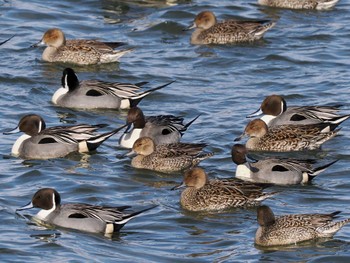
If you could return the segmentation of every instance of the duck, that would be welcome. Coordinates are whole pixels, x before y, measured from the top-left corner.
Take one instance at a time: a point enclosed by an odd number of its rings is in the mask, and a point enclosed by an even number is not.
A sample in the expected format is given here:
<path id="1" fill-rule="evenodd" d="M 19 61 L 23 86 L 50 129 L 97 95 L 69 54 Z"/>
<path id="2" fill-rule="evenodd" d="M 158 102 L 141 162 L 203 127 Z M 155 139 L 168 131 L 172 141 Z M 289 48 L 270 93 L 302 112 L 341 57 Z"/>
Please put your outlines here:
<path id="1" fill-rule="evenodd" d="M 270 186 L 266 184 L 262 185 L 244 181 L 233 178 L 227 179 L 209 179 L 203 168 L 196 167 L 185 172 L 183 182 L 179 185 L 171 189 L 174 190 L 186 187 L 181 194 L 180 201 L 181 206 L 186 210 L 195 212 L 214 211 L 222 210 L 232 208 L 241 208 L 257 206 L 264 200 L 276 194 L 276 192 L 267 193 L 262 191 L 264 188 Z"/>
<path id="2" fill-rule="evenodd" d="M 25 132 L 17 139 L 12 148 L 12 155 L 25 159 L 48 159 L 64 157 L 73 152 L 87 153 L 95 150 L 106 140 L 124 128 L 125 128 L 125 125 L 114 130 L 113 131 L 100 134 L 96 133 L 97 130 L 108 125 L 103 124 L 91 125 L 85 124 L 81 124 L 70 126 L 58 126 L 47 128 L 44 120 L 40 115 L 34 114 L 27 114 L 21 118 L 17 127 L 7 132 L 4 132 L 5 135 L 20 132 Z"/>
<path id="3" fill-rule="evenodd" d="M 333 221 L 341 211 L 336 211 L 332 213 L 326 214 L 312 213 L 314 214 L 290 214 L 276 217 L 270 207 L 263 205 L 257 208 L 257 220 L 259 225 L 255 237 L 255 243 L 260 246 L 278 246 L 296 244 L 304 241 L 313 240 L 320 238 L 330 238 L 345 225 L 350 222 L 350 218 L 339 221 Z"/>
<path id="4" fill-rule="evenodd" d="M 258 116 L 263 115 L 261 118 L 269 127 L 273 127 L 281 125 L 301 125 L 312 124 L 325 123 L 323 122 L 334 124 L 340 123 L 348 119 L 350 115 L 339 115 L 338 113 L 340 110 L 340 105 L 328 106 L 295 106 L 287 107 L 286 101 L 283 97 L 279 95 L 274 94 L 266 97 L 263 101 L 259 109 L 255 112 L 246 117 L 249 118 Z"/>
<path id="5" fill-rule="evenodd" d="M 184 118 L 178 116 L 170 115 L 145 116 L 142 110 L 138 107 L 133 107 L 128 111 L 127 118 L 127 124 L 128 126 L 124 133 L 120 138 L 119 143 L 123 148 L 131 149 L 138 138 L 145 137 L 149 137 L 153 140 L 156 145 L 163 144 L 167 144 L 179 142 L 184 133 L 187 129 L 200 115 L 199 115 L 185 125 L 183 124 Z"/>
<path id="6" fill-rule="evenodd" d="M 246 156 L 248 152 L 247 148 L 241 144 L 236 144 L 232 146 L 231 154 L 232 160 L 237 166 L 235 177 L 242 180 L 260 183 L 265 183 L 281 185 L 287 185 L 304 184 L 312 181 L 319 174 L 338 161 L 336 160 L 313 169 L 313 165 L 317 162 L 311 159 L 306 160 L 302 160 L 287 158 L 269 158 L 262 160 L 256 160 L 253 162 L 248 161 Z"/>
<path id="7" fill-rule="evenodd" d="M 340 0 L 287 0 L 289 1 L 281 0 L 258 0 L 258 4 L 265 6 L 275 7 L 280 8 L 294 9 L 315 10 L 328 10 L 333 8 L 339 1 Z"/>
<path id="8" fill-rule="evenodd" d="M 173 83 L 173 81 L 161 86 L 145 91 L 140 91 L 140 88 L 148 82 L 143 82 L 135 84 L 113 82 L 109 82 L 98 80 L 86 80 L 80 81 L 72 68 L 64 68 L 61 80 L 62 85 L 54 94 L 52 98 L 53 104 L 63 107 L 71 108 L 90 109 L 129 109 L 136 106 L 142 99 L 154 91 L 161 89 Z"/>
<path id="9" fill-rule="evenodd" d="M 81 65 L 88 65 L 108 63 L 119 61 L 119 58 L 133 50 L 133 48 L 130 48 L 122 50 L 114 50 L 115 48 L 125 44 L 121 42 L 103 42 L 95 40 L 80 39 L 66 40 L 65 36 L 62 30 L 58 28 L 51 28 L 45 32 L 41 40 L 31 47 L 36 47 L 45 45 L 47 46 L 42 55 L 42 60 L 49 62 L 60 62 Z"/>
<path id="10" fill-rule="evenodd" d="M 156 145 L 151 137 L 141 137 L 135 141 L 131 152 L 126 155 L 131 156 L 137 155 L 131 160 L 131 165 L 136 168 L 145 169 L 166 173 L 178 172 L 196 166 L 200 162 L 212 156 L 214 153 L 205 153 L 201 150 L 208 145 L 201 143 L 177 143 Z"/>
<path id="11" fill-rule="evenodd" d="M 222 22 L 218 22 L 213 12 L 209 11 L 202 11 L 195 17 L 193 25 L 185 29 L 186 30 L 195 29 L 191 37 L 191 44 L 197 45 L 216 44 L 227 44 L 241 42 L 249 42 L 261 39 L 266 32 L 266 31 L 275 26 L 276 22 L 268 20 L 255 21 L 251 21 L 227 20 Z"/>
<path id="12" fill-rule="evenodd" d="M 156 207 L 154 206 L 135 212 L 126 212 L 132 206 L 120 206 L 118 207 L 102 206 L 80 203 L 73 203 L 61 204 L 61 198 L 59 193 L 53 188 L 40 188 L 33 196 L 30 203 L 15 210 L 16 212 L 33 208 L 39 208 L 40 210 L 33 218 L 36 222 L 71 229 L 92 233 L 109 235 L 120 231 L 121 228 L 130 220 L 143 213 Z"/>
<path id="13" fill-rule="evenodd" d="M 247 150 L 258 151 L 287 152 L 292 151 L 312 150 L 319 149 L 323 143 L 336 136 L 340 129 L 336 129 L 340 123 L 336 124 L 324 123 L 305 125 L 281 125 L 268 129 L 268 128 L 265 122 L 259 119 L 255 119 L 248 123 L 243 134 L 235 139 L 235 141 L 241 140 L 245 135 L 250 137 L 246 143 Z"/>

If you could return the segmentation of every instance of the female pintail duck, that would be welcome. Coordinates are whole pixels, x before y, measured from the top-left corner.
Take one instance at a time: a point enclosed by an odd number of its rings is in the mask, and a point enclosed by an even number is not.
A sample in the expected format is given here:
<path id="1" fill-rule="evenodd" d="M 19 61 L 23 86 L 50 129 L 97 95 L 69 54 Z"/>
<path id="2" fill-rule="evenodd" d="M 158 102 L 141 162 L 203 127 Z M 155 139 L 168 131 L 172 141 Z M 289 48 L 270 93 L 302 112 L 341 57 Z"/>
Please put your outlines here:
<path id="1" fill-rule="evenodd" d="M 33 45 L 33 47 L 41 45 L 45 45 L 47 46 L 43 53 L 42 58 L 44 61 L 53 62 L 62 62 L 83 65 L 99 64 L 104 63 L 109 63 L 118 61 L 121 56 L 133 50 L 134 49 L 116 50 L 113 49 L 125 43 L 117 42 L 102 42 L 95 40 L 86 40 L 82 39 L 66 40 L 64 33 L 59 28 L 53 28 L 46 31 L 42 38 L 38 43 Z"/>
<path id="2" fill-rule="evenodd" d="M 259 119 L 255 119 L 248 123 L 243 134 L 234 141 L 238 141 L 245 136 L 249 136 L 246 146 L 248 150 L 259 151 L 266 151 L 285 152 L 290 151 L 313 150 L 320 148 L 322 144 L 332 138 L 341 130 L 336 128 L 340 124 L 333 124 L 325 123 L 305 125 L 281 125 L 268 129 L 268 128 L 265 122 Z"/>
<path id="3" fill-rule="evenodd" d="M 194 211 L 207 211 L 220 210 L 237 207 L 249 207 L 259 205 L 261 201 L 277 193 L 266 193 L 262 192 L 263 188 L 269 186 L 267 185 L 263 186 L 249 182 L 242 181 L 237 179 L 215 179 L 209 180 L 207 175 L 203 169 L 197 167 L 190 170 L 185 173 L 183 183 L 173 188 L 173 190 L 183 187 L 187 187 L 181 194 L 180 202 L 182 207 L 187 210 Z"/>
<path id="4" fill-rule="evenodd" d="M 107 206 L 98 206 L 87 204 L 79 203 L 61 204 L 61 199 L 59 194 L 55 189 L 49 188 L 42 188 L 35 193 L 30 203 L 16 210 L 17 211 L 34 208 L 38 208 L 42 209 L 32 218 L 40 223 L 44 223 L 61 227 L 73 229 L 93 233 L 100 233 L 108 235 L 117 232 L 130 220 L 138 215 L 157 206 L 150 207 L 137 212 L 129 212 L 124 211 L 132 206 L 109 207 Z"/>
<path id="5" fill-rule="evenodd" d="M 247 116 L 247 118 L 263 115 L 261 118 L 268 126 L 268 127 L 272 127 L 282 125 L 295 125 L 314 124 L 321 123 L 325 122 L 335 124 L 342 122 L 349 118 L 350 115 L 338 115 L 340 105 L 332 106 L 297 106 L 287 107 L 287 103 L 283 97 L 279 95 L 270 95 L 265 98 L 261 105 L 260 109 L 253 113 Z"/>
<path id="6" fill-rule="evenodd" d="M 310 182 L 313 178 L 325 170 L 334 163 L 338 161 L 338 160 L 329 163 L 323 166 L 313 168 L 313 165 L 317 162 L 314 160 L 301 160 L 285 158 L 269 158 L 262 160 L 258 160 L 254 162 L 248 162 L 246 155 L 248 151 L 244 145 L 239 144 L 235 144 L 232 148 L 231 154 L 233 162 L 237 164 L 236 177 L 243 180 L 259 183 L 266 183 L 282 185 L 290 185 Z"/>
<path id="7" fill-rule="evenodd" d="M 268 20 L 260 21 L 247 21 L 229 20 L 218 23 L 215 16 L 213 12 L 207 11 L 203 11 L 197 15 L 194 21 L 193 25 L 187 28 L 188 30 L 195 28 L 195 30 L 192 34 L 191 39 L 191 44 L 225 44 L 241 42 L 254 41 L 262 38 L 265 32 L 274 26 L 276 23 Z"/>
<path id="8" fill-rule="evenodd" d="M 171 115 L 167 115 L 149 116 L 145 117 L 141 109 L 137 107 L 134 107 L 129 110 L 127 117 L 127 121 L 128 127 L 125 132 L 121 137 L 119 142 L 122 147 L 127 148 L 132 148 L 135 142 L 138 138 L 145 137 L 149 137 L 153 140 L 156 145 L 162 144 L 166 144 L 179 142 L 184 133 L 187 129 L 200 115 L 199 115 L 185 125 L 183 124 L 184 118 Z"/>
<path id="9" fill-rule="evenodd" d="M 105 124 L 91 125 L 83 124 L 71 126 L 59 126 L 47 128 L 43 118 L 35 114 L 30 114 L 21 118 L 17 127 L 10 132 L 6 132 L 3 134 L 8 134 L 20 132 L 24 132 L 25 134 L 19 137 L 14 144 L 12 148 L 12 154 L 24 159 L 46 159 L 63 157 L 72 152 L 89 152 L 96 149 L 107 139 L 125 127 L 125 125 L 110 132 L 99 134 L 94 131 L 106 126 Z"/>
<path id="10" fill-rule="evenodd" d="M 336 5 L 339 0 L 258 0 L 258 4 L 266 6 L 281 8 L 296 9 L 308 9 L 323 10 L 327 10 L 332 8 Z"/>
<path id="11" fill-rule="evenodd" d="M 152 139 L 148 137 L 143 137 L 136 140 L 131 151 L 128 155 L 138 155 L 132 159 L 131 165 L 136 168 L 139 168 L 169 173 L 184 170 L 196 166 L 199 162 L 212 156 L 214 153 L 205 153 L 201 150 L 207 145 L 203 143 L 196 144 L 192 143 L 177 143 L 156 145 Z"/>
<path id="12" fill-rule="evenodd" d="M 257 208 L 257 219 L 259 226 L 255 238 L 255 244 L 262 246 L 275 246 L 295 244 L 300 242 L 322 238 L 332 237 L 337 231 L 350 222 L 350 218 L 340 221 L 335 222 L 333 221 L 341 211 L 337 211 L 329 214 L 294 214 L 275 217 L 273 211 L 267 206 L 264 205 Z"/>
<path id="13" fill-rule="evenodd" d="M 173 81 L 161 86 L 145 91 L 140 91 L 140 87 L 148 83 L 145 82 L 134 84 L 113 82 L 114 83 L 97 80 L 87 80 L 79 81 L 73 69 L 69 68 L 65 68 L 61 80 L 62 87 L 55 92 L 52 98 L 52 102 L 57 105 L 64 107 L 72 108 L 95 109 L 129 109 L 130 107 L 134 107 L 146 96 L 152 92 L 163 88 L 173 83 Z"/>

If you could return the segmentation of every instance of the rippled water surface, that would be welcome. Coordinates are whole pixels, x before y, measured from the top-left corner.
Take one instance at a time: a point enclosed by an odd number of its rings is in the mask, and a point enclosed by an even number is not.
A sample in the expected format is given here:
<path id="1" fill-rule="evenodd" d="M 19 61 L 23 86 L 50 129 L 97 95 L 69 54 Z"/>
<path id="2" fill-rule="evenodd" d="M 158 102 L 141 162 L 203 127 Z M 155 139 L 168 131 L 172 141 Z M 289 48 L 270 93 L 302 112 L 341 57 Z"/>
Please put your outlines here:
<path id="1" fill-rule="evenodd" d="M 68 38 L 94 38 L 110 41 L 125 41 L 136 50 L 123 57 L 121 63 L 84 67 L 74 67 L 80 79 L 96 78 L 111 81 L 137 82 L 148 81 L 152 87 L 176 79 L 173 84 L 143 100 L 140 104 L 146 115 L 165 114 L 183 115 L 188 120 L 201 113 L 201 117 L 193 124 L 182 139 L 187 142 L 207 142 L 216 155 L 200 164 L 211 176 L 223 178 L 234 176 L 235 166 L 229 157 L 234 138 L 240 134 L 247 122 L 245 116 L 257 109 L 264 97 L 272 93 L 283 94 L 290 105 L 327 104 L 341 104 L 344 114 L 349 112 L 349 56 L 349 1 L 341 0 L 335 9 L 325 12 L 283 10 L 260 7 L 253 1 L 107 1 L 50 1 L 0 0 L 0 42 L 15 34 L 9 42 L 0 47 L 1 65 L 0 121 L 2 129 L 15 127 L 20 117 L 28 113 L 40 113 L 49 125 L 84 123 L 109 123 L 113 128 L 125 123 L 126 111 L 78 111 L 55 107 L 49 102 L 53 93 L 59 86 L 62 71 L 66 65 L 41 62 L 41 49 L 30 48 L 49 27 L 60 27 Z M 221 213 L 201 214 L 185 212 L 179 205 L 180 192 L 168 190 L 183 179 L 181 174 L 165 174 L 133 169 L 128 158 L 119 158 L 125 151 L 118 147 L 118 136 L 113 137 L 91 155 L 73 155 L 66 158 L 42 161 L 24 161 L 10 156 L 11 146 L 18 135 L 0 135 L 1 148 L 0 233 L 0 261 L 65 261 L 179 262 L 183 261 L 236 262 L 241 261 L 348 262 L 350 258 L 350 227 L 346 226 L 331 239 L 278 249 L 264 250 L 253 245 L 254 235 L 257 228 L 255 209 L 244 210 L 236 209 Z M 119 234 L 110 239 L 101 236 L 66 230 L 40 227 L 16 214 L 14 209 L 27 203 L 35 191 L 42 187 L 54 187 L 60 192 L 64 202 L 81 202 L 110 205 L 133 205 L 137 210 L 156 203 L 160 206 L 128 223 Z M 272 207 L 276 214 L 343 211 L 342 218 L 350 217 L 349 204 L 350 181 L 349 177 L 350 129 L 347 121 L 338 136 L 324 145 L 323 150 L 310 153 L 293 154 L 294 157 L 317 158 L 323 161 L 336 159 L 340 160 L 308 185 L 289 187 L 272 187 L 273 191 L 282 191 L 279 195 L 264 203 Z M 264 39 L 253 44 L 214 46 L 193 46 L 189 44 L 190 32 L 181 30 L 191 23 L 195 15 L 204 10 L 213 10 L 219 19 L 238 18 L 275 19 L 278 24 L 266 34 Z"/>

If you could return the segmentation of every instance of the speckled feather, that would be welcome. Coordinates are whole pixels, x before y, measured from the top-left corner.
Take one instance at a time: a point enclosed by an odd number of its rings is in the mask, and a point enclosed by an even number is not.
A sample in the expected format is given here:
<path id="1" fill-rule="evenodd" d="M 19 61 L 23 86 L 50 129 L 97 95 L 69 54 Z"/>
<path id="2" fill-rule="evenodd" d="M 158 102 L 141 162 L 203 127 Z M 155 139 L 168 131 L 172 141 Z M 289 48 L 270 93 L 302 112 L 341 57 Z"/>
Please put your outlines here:
<path id="1" fill-rule="evenodd" d="M 350 222 L 350 218 L 340 221 L 335 222 L 333 221 L 340 212 L 339 211 L 328 214 L 297 214 L 280 216 L 275 218 L 272 211 L 268 208 L 271 214 L 267 214 L 266 224 L 260 225 L 260 226 L 256 234 L 255 241 L 258 245 L 267 246 L 284 245 L 293 244 L 304 241 L 325 237 L 332 237 L 341 227 Z M 260 207 L 258 209 L 258 222 L 259 220 L 259 211 Z"/>
<path id="2" fill-rule="evenodd" d="M 216 24 L 210 28 L 201 32 L 198 36 L 198 40 L 202 41 L 206 44 L 223 44 L 236 42 L 240 42 L 253 41 L 261 38 L 263 32 L 274 26 L 274 23 L 265 23 L 269 21 L 255 21 L 257 22 L 249 21 L 242 21 L 229 20 Z"/>
<path id="3" fill-rule="evenodd" d="M 219 210 L 236 207 L 249 207 L 259 205 L 260 201 L 272 195 L 271 193 L 263 193 L 261 186 L 248 182 L 241 181 L 236 179 L 223 179 L 225 180 L 213 179 L 215 180 L 210 180 L 202 187 L 198 189 L 192 187 L 188 187 L 181 193 L 181 204 L 185 209 L 193 211 L 202 211 Z"/>
<path id="4" fill-rule="evenodd" d="M 338 1 L 339 0 L 258 0 L 258 4 L 274 7 L 284 8 L 295 9 L 329 9 L 333 7 Z"/>

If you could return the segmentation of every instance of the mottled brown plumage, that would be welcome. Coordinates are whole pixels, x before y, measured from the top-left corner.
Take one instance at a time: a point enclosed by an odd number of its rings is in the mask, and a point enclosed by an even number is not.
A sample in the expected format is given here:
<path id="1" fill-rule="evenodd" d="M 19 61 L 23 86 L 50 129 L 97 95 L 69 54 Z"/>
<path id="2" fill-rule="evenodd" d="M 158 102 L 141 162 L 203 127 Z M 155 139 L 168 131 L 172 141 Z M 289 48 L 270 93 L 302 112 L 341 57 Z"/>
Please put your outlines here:
<path id="1" fill-rule="evenodd" d="M 266 31 L 275 25 L 275 23 L 267 20 L 261 21 L 247 21 L 229 20 L 217 23 L 215 15 L 209 11 L 203 11 L 196 16 L 194 23 L 189 29 L 196 28 L 194 32 L 191 37 L 191 44 L 226 44 L 230 43 L 252 41 L 260 39 Z"/>
<path id="2" fill-rule="evenodd" d="M 183 170 L 188 169 L 197 165 L 201 161 L 212 156 L 214 153 L 203 153 L 202 151 L 206 144 L 202 143 L 201 144 L 185 143 L 178 143 L 155 145 L 153 140 L 148 137 L 143 137 L 136 140 L 133 146 L 133 151 L 138 155 L 132 159 L 131 163 L 133 167 L 146 169 L 163 172 L 174 172 Z"/>
<path id="3" fill-rule="evenodd" d="M 183 208 L 192 211 L 204 211 L 219 210 L 236 207 L 249 207 L 259 205 L 261 201 L 271 196 L 276 193 L 263 193 L 262 191 L 265 186 L 248 182 L 242 181 L 238 179 L 217 179 L 209 180 L 207 175 L 203 169 L 196 167 L 186 172 L 184 176 L 184 180 L 182 184 L 174 188 L 175 189 L 182 187 L 186 187 L 186 189 L 182 192 L 180 202 Z"/>
<path id="4" fill-rule="evenodd" d="M 64 33 L 59 28 L 53 28 L 48 30 L 47 30 L 43 36 L 41 41 L 33 46 L 43 45 L 47 45 L 47 46 L 43 53 L 42 58 L 44 61 L 53 62 L 61 62 L 72 63 L 82 65 L 86 65 L 104 63 L 108 63 L 118 61 L 119 58 L 133 49 L 128 49 L 116 51 L 114 48 L 123 44 L 118 42 L 102 42 L 95 40 L 85 40 L 81 39 L 73 40 L 66 40 Z"/>
<path id="5" fill-rule="evenodd" d="M 326 141 L 334 137 L 338 132 L 340 130 L 335 128 L 339 125 L 337 124 L 324 123 L 305 125 L 282 125 L 268 129 L 264 121 L 257 119 L 248 123 L 243 134 L 235 140 L 240 140 L 245 135 L 250 137 L 246 144 L 247 149 L 258 151 L 272 151 L 281 152 L 290 151 L 311 150 L 318 149 Z"/>
<path id="6" fill-rule="evenodd" d="M 258 4 L 262 5 L 281 8 L 296 9 L 310 9 L 325 10 L 333 8 L 339 0 L 258 0 Z"/>
<path id="7" fill-rule="evenodd" d="M 262 246 L 273 246 L 293 244 L 304 241 L 325 237 L 331 237 L 341 228 L 346 224 L 350 222 L 350 218 L 336 222 L 333 221 L 340 212 L 338 211 L 328 214 L 297 214 L 280 216 L 275 218 L 275 217 L 271 209 L 267 206 L 260 206 L 257 210 L 257 218 L 259 226 L 255 238 L 255 243 Z"/>

